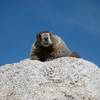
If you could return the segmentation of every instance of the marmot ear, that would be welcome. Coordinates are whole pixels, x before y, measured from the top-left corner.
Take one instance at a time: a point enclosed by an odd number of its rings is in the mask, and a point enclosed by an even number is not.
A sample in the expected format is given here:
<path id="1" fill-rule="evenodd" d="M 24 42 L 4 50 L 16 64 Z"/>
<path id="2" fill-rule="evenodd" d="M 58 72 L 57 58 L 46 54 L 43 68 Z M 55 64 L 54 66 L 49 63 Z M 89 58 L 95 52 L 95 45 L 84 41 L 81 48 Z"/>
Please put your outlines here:
<path id="1" fill-rule="evenodd" d="M 52 34 L 53 33 L 49 32 L 50 36 L 52 36 Z"/>
<path id="2" fill-rule="evenodd" d="M 37 40 L 39 38 L 41 38 L 41 34 L 38 33 L 36 36 Z"/>

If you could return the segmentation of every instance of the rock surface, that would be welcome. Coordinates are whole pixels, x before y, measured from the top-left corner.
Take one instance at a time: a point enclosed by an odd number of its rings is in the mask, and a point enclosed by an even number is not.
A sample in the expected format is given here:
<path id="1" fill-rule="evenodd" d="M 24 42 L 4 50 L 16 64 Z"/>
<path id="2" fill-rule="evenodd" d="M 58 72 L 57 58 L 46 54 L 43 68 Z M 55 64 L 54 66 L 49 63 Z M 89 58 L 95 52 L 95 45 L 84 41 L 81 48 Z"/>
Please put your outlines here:
<path id="1" fill-rule="evenodd" d="M 18 62 L 20 63 L 8 64 L 0 67 L 0 100 L 100 100 L 100 68 L 94 64 L 90 62 L 86 61 L 82 59 L 73 58 L 69 57 L 63 57 L 65 58 L 54 59 L 56 60 L 46 62 L 42 62 L 34 60 L 30 60 L 28 59 Z"/>

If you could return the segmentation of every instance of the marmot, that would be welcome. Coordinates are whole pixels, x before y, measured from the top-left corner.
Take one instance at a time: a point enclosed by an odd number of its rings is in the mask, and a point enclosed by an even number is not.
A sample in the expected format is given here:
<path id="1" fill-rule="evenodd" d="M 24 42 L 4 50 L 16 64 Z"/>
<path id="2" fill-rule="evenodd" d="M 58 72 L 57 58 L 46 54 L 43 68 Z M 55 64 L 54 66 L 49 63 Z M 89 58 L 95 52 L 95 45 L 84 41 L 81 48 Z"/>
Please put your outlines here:
<path id="1" fill-rule="evenodd" d="M 47 61 L 50 60 L 61 57 L 72 56 L 70 57 L 75 57 L 79 58 L 79 55 L 76 53 L 72 53 L 72 52 L 64 42 L 59 36 L 53 34 L 52 32 L 45 31 L 43 32 L 39 32 L 36 37 L 36 41 L 37 42 L 33 43 L 32 49 L 30 55 L 30 59 L 33 60 Z"/>

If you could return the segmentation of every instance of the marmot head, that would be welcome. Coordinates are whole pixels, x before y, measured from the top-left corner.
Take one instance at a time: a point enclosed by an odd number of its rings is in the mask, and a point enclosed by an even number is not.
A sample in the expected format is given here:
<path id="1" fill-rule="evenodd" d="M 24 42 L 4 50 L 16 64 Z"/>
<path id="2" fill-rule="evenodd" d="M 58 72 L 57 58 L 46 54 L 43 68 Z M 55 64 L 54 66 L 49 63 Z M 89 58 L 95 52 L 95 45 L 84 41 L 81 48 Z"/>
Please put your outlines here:
<path id="1" fill-rule="evenodd" d="M 47 47 L 52 46 L 53 42 L 52 41 L 52 33 L 47 31 L 43 31 L 45 32 L 40 32 L 37 34 L 37 38 L 36 45 L 41 45 L 39 46 Z"/>

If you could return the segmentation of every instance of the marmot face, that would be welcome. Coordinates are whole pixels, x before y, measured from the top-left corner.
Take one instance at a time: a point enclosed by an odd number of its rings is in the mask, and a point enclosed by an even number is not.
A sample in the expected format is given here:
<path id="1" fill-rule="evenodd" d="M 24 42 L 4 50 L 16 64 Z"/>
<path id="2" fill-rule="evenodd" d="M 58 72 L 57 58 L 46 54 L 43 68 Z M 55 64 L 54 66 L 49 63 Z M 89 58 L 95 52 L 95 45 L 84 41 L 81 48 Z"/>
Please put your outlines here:
<path id="1" fill-rule="evenodd" d="M 49 32 L 39 32 L 41 33 L 37 34 L 37 41 L 38 39 L 37 43 L 42 46 L 44 47 L 48 47 L 53 45 L 52 39 L 51 36 L 52 34 Z"/>

